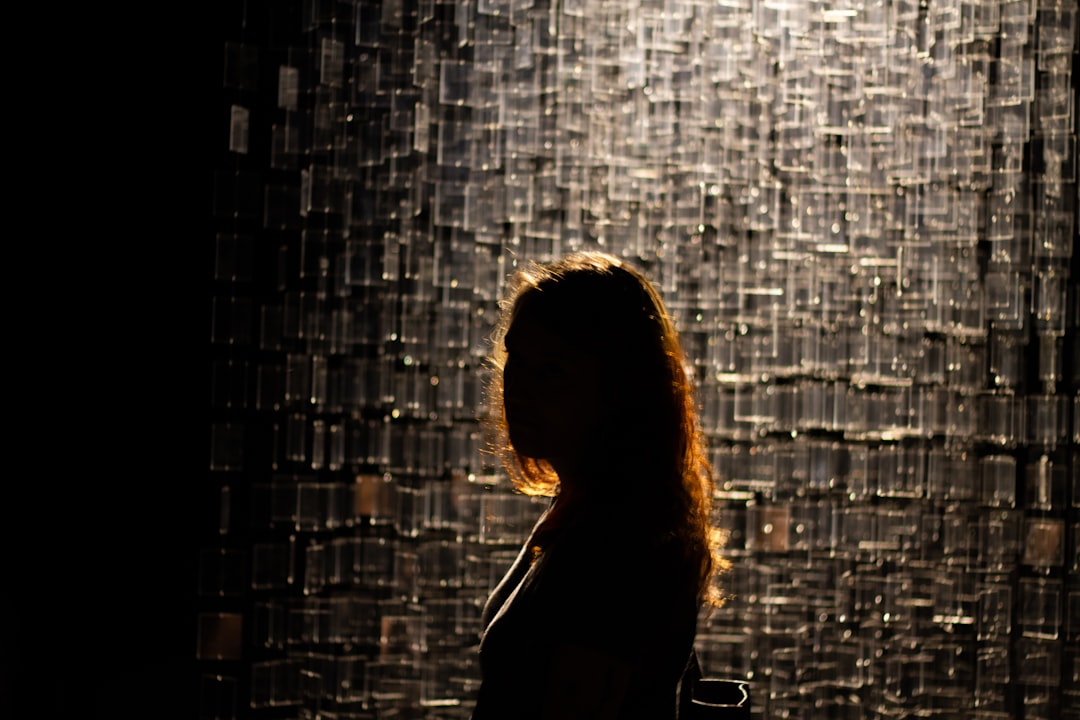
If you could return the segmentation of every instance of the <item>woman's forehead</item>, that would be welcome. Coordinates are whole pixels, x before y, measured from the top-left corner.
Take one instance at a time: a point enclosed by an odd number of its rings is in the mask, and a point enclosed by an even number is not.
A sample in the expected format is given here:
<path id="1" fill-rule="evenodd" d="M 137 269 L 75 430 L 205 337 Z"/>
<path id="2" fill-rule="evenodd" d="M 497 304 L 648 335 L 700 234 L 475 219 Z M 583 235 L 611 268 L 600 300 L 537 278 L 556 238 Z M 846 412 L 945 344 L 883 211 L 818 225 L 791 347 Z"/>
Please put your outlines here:
<path id="1" fill-rule="evenodd" d="M 564 342 L 563 334 L 551 322 L 546 322 L 535 312 L 520 310 L 514 314 L 505 337 L 505 341 L 508 346 L 521 347 L 557 344 Z"/>
<path id="2" fill-rule="evenodd" d="M 579 352 L 583 350 L 580 323 L 576 317 L 561 317 L 540 311 L 534 303 L 521 304 L 516 308 L 504 339 L 505 345 L 509 348 L 532 354 Z"/>

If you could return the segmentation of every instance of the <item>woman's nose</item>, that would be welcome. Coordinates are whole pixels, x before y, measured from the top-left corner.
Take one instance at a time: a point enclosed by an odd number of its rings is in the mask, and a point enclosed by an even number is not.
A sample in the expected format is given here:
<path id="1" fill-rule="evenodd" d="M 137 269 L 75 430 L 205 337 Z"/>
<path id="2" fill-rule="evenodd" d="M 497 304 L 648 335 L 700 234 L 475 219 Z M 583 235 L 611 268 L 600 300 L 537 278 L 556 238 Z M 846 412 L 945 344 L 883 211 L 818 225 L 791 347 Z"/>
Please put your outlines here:
<path id="1" fill-rule="evenodd" d="M 528 369 L 521 366 L 520 362 L 507 360 L 503 370 L 503 390 L 504 402 L 522 403 L 527 401 L 530 396 Z"/>
<path id="2" fill-rule="evenodd" d="M 506 399 L 512 397 L 518 390 L 518 374 L 516 370 L 516 364 L 507 358 L 503 368 L 503 393 Z"/>

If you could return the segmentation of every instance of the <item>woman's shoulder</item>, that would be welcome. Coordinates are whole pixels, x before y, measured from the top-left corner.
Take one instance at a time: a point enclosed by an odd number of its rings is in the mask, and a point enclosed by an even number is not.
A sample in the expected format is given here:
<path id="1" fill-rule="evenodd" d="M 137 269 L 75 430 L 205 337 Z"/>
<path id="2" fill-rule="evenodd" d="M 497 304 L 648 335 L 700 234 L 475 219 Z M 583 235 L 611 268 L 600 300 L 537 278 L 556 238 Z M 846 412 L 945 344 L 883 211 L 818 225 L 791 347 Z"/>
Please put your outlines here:
<path id="1" fill-rule="evenodd" d="M 579 576 L 588 583 L 654 582 L 670 582 L 682 577 L 686 573 L 687 555 L 678 537 L 671 533 L 647 532 L 631 527 L 596 527 L 565 532 L 551 547 L 552 555 L 559 565 Z"/>

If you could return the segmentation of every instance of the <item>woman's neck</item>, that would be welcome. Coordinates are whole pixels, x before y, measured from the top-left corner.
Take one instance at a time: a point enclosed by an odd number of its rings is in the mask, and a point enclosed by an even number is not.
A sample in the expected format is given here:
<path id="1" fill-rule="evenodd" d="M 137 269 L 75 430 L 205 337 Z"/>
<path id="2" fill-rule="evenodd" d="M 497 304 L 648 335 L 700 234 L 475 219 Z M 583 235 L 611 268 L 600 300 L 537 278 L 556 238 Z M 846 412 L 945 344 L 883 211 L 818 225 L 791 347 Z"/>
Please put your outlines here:
<path id="1" fill-rule="evenodd" d="M 582 496 L 579 486 L 560 483 L 559 493 L 554 499 L 537 533 L 537 542 L 541 545 L 547 545 L 566 528 L 573 524 L 587 502 Z"/>

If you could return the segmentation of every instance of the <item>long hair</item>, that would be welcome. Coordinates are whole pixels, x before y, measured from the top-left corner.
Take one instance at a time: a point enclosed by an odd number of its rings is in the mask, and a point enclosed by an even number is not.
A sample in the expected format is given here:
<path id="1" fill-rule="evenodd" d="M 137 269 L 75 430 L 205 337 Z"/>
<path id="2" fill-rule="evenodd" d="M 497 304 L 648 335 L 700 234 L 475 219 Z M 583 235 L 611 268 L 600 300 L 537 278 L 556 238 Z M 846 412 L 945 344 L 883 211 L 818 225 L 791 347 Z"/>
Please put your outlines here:
<path id="1" fill-rule="evenodd" d="M 720 600 L 709 579 L 727 564 L 717 553 L 722 542 L 710 523 L 713 477 L 697 415 L 692 381 L 676 329 L 656 288 L 640 271 L 612 256 L 600 253 L 576 253 L 547 264 L 533 263 L 513 275 L 493 335 L 485 419 L 490 444 L 516 488 L 524 494 L 552 496 L 563 490 L 554 469 L 544 460 L 524 456 L 514 448 L 509 436 L 503 401 L 504 340 L 516 312 L 527 298 L 531 315 L 568 342 L 598 359 L 601 369 L 602 429 L 589 442 L 596 472 L 588 491 L 643 531 L 663 535 L 677 542 L 694 572 L 693 581 L 700 596 L 715 605 Z"/>

